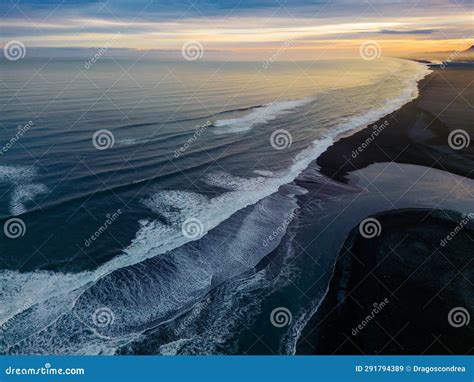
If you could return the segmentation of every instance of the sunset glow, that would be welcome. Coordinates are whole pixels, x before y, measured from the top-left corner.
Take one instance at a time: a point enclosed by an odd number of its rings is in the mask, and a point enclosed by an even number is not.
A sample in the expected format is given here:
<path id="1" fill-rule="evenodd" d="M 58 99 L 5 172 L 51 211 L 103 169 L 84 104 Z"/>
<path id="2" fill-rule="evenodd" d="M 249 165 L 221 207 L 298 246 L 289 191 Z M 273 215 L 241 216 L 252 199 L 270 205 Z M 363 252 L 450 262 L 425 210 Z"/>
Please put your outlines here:
<path id="1" fill-rule="evenodd" d="M 315 54 L 340 55 L 351 55 L 363 41 L 374 40 L 380 44 L 385 54 L 401 56 L 419 52 L 430 52 L 454 50 L 472 36 L 467 35 L 473 24 L 472 4 L 446 1 L 431 1 L 429 8 L 417 1 L 399 1 L 397 12 L 393 12 L 393 5 L 389 2 L 378 2 L 377 6 L 354 1 L 312 2 L 288 2 L 284 6 L 264 5 L 253 8 L 246 1 L 239 5 L 222 2 L 221 6 L 205 2 L 198 6 L 191 3 L 178 7 L 156 2 L 149 4 L 140 1 L 127 5 L 120 1 L 112 2 L 79 1 L 45 5 L 31 1 L 19 4 L 7 3 L 2 5 L 2 45 L 13 38 L 20 40 L 29 47 L 63 48 L 67 47 L 86 48 L 108 46 L 113 39 L 113 48 L 122 48 L 142 50 L 159 50 L 165 55 L 180 50 L 183 44 L 190 40 L 197 40 L 204 46 L 210 59 L 231 53 L 235 58 L 260 59 L 283 44 L 294 59 L 309 59 Z M 266 17 L 257 17 L 261 11 L 266 11 Z"/>

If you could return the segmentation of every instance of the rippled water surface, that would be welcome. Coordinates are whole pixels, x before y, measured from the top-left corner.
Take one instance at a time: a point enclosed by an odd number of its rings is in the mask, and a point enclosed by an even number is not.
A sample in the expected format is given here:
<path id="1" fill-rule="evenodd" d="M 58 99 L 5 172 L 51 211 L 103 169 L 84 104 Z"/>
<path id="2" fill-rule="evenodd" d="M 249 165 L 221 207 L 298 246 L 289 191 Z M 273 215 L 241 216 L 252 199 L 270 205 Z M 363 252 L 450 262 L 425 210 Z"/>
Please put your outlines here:
<path id="1" fill-rule="evenodd" d="M 86 69 L 82 60 L 24 60 L 18 63 L 2 62 L 0 141 L 4 146 L 0 158 L 0 216 L 3 222 L 16 217 L 24 224 L 22 238 L 0 240 L 1 320 L 6 338 L 1 353 L 173 353 L 185 346 L 188 352 L 237 353 L 241 351 L 235 340 L 243 325 L 257 325 L 252 317 L 261 310 L 264 297 L 298 275 L 298 264 L 290 265 L 291 241 L 289 228 L 300 207 L 297 199 L 309 191 L 292 183 L 340 134 L 361 128 L 396 109 L 417 95 L 416 81 L 428 73 L 422 64 L 394 59 L 383 59 L 372 62 L 275 63 L 265 70 L 259 63 L 179 63 L 148 61 L 103 60 Z M 211 339 L 197 336 L 201 325 L 209 325 L 209 314 L 220 338 Z M 226 308 L 240 303 L 241 315 L 231 315 Z M 354 191 L 334 183 L 334 195 Z M 266 263 L 261 261 L 271 252 L 283 254 Z M 292 352 L 279 343 L 274 349 Z M 333 258 L 322 265 L 331 268 Z M 311 177 L 322 177 L 315 171 Z"/>

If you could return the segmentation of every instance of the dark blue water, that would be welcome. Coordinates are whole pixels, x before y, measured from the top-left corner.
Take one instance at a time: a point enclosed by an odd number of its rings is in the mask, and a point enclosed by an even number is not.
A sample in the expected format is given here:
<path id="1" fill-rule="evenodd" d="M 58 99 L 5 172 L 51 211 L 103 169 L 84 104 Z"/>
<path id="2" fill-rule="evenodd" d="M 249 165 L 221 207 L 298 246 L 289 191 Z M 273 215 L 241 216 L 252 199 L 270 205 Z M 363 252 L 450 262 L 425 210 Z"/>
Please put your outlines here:
<path id="1" fill-rule="evenodd" d="M 370 62 L 279 63 L 265 70 L 260 63 L 182 63 L 147 61 L 143 62 L 103 60 L 86 69 L 80 60 L 26 60 L 1 63 L 2 89 L 1 96 L 0 215 L 5 234 L 0 240 L 2 293 L 0 320 L 6 340 L 1 352 L 40 353 L 111 353 L 119 351 L 164 353 L 168 342 L 173 350 L 189 328 L 206 321 L 197 319 L 212 305 L 222 307 L 241 297 L 241 305 L 261 304 L 265 294 L 246 302 L 252 291 L 286 280 L 299 273 L 285 268 L 285 254 L 274 262 L 260 263 L 273 251 L 289 254 L 282 238 L 288 243 L 287 228 L 296 221 L 296 211 L 302 210 L 297 199 L 309 191 L 291 183 L 342 133 L 360 129 L 417 96 L 416 81 L 427 72 L 421 64 L 389 59 Z M 222 317 L 213 310 L 216 323 L 231 326 L 221 332 L 235 337 L 240 332 L 230 324 L 241 325 L 253 315 Z M 155 346 L 145 350 L 128 346 L 152 329 Z M 210 339 L 212 346 L 202 346 L 196 352 L 242 352 L 224 342 L 218 350 Z M 334 185 L 336 192 L 352 192 L 339 185 Z M 198 311 L 183 323 L 181 316 Z M 328 281 L 323 279 L 319 290 L 324 291 Z M 326 268 L 331 269 L 333 258 L 328 258 Z"/>

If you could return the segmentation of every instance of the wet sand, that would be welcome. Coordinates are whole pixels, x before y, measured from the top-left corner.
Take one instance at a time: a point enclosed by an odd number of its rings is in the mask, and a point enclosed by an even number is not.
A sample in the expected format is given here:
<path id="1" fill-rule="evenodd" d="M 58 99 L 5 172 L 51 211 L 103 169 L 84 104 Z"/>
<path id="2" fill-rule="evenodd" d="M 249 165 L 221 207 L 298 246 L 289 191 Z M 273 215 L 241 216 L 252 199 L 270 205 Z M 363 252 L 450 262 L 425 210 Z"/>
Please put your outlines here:
<path id="1" fill-rule="evenodd" d="M 471 255 L 466 252 L 466 248 L 474 246 L 474 221 L 459 232 L 451 243 L 441 248 L 432 238 L 445 237 L 451 233 L 463 218 L 459 214 L 442 211 L 412 210 L 397 210 L 375 216 L 381 223 L 385 233 L 378 238 L 367 240 L 355 229 L 346 241 L 342 250 L 325 300 L 304 331 L 297 348 L 299 354 L 473 354 L 474 329 L 472 325 L 451 326 L 448 318 L 450 310 L 461 306 L 471 312 L 474 308 L 472 297 L 473 264 Z"/>
<path id="2" fill-rule="evenodd" d="M 474 141 L 474 126 L 472 122 L 474 113 L 474 67 L 445 68 L 447 69 L 433 68 L 433 72 L 419 83 L 420 94 L 417 99 L 365 129 L 353 135 L 341 139 L 328 149 L 317 161 L 322 173 L 336 180 L 345 181 L 347 174 L 353 170 L 364 168 L 373 163 L 394 161 L 399 163 L 414 164 L 435 168 L 471 178 L 474 176 L 474 144 L 462 150 L 452 150 L 448 144 L 449 133 L 457 129 L 464 129 Z"/>
<path id="3" fill-rule="evenodd" d="M 383 225 L 383 234 L 371 240 L 364 239 L 357 226 L 347 238 L 339 253 L 338 260 L 324 301 L 305 327 L 297 345 L 297 354 L 472 354 L 474 339 L 473 323 L 456 327 L 450 324 L 448 318 L 451 309 L 462 307 L 472 316 L 474 312 L 474 305 L 472 301 L 474 273 L 474 218 L 462 225 L 465 216 L 458 212 L 439 210 L 433 209 L 392 210 L 373 216 Z M 437 68 L 419 84 L 420 94 L 417 99 L 365 129 L 335 143 L 317 161 L 322 173 L 340 182 L 350 183 L 351 173 L 357 170 L 362 171 L 373 163 L 392 162 L 429 167 L 474 179 L 474 143 L 457 151 L 449 145 L 449 133 L 462 128 L 474 142 L 473 108 L 474 104 L 474 67 L 449 67 L 445 69 Z M 441 245 L 439 239 L 458 229 L 461 223 L 462 227 L 449 245 Z M 377 185 L 377 176 L 368 170 L 366 181 Z M 426 195 L 429 200 L 429 188 Z"/>

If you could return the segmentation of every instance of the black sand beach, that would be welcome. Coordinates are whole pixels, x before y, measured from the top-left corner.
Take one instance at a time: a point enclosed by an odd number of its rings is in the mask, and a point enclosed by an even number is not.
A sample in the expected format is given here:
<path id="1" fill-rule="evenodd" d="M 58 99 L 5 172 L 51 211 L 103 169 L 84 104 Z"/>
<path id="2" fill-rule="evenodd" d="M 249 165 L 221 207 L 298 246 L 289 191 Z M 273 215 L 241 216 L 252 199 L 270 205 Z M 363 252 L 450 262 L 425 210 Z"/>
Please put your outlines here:
<path id="1" fill-rule="evenodd" d="M 456 129 L 464 129 L 474 138 L 474 126 L 472 122 L 474 99 L 474 67 L 441 68 L 437 68 L 419 84 L 420 96 L 395 112 L 381 119 L 366 129 L 348 137 L 341 139 L 327 150 L 317 161 L 322 173 L 336 180 L 343 181 L 347 173 L 357 169 L 364 168 L 373 163 L 384 162 L 394 162 L 419 165 L 435 168 L 471 178 L 474 174 L 474 145 L 458 151 L 452 150 L 448 145 L 448 137 L 450 132 Z M 357 147 L 363 147 L 362 153 L 357 153 Z M 375 136 L 374 131 L 378 128 L 380 132 Z M 363 149 L 364 143 L 371 142 L 366 145 Z M 385 124 L 386 128 L 379 128 Z"/>
<path id="2" fill-rule="evenodd" d="M 473 324 L 454 328 L 448 321 L 448 312 L 455 307 L 465 307 L 470 313 L 474 311 L 472 299 L 474 268 L 472 256 L 474 252 L 474 225 L 468 214 L 474 211 L 453 212 L 434 208 L 430 209 L 396 209 L 372 216 L 383 225 L 383 233 L 370 241 L 361 236 L 358 227 L 354 228 L 341 249 L 328 292 L 322 304 L 303 330 L 296 349 L 297 354 L 473 354 L 474 338 Z M 474 128 L 472 121 L 474 98 L 474 67 L 437 68 L 419 84 L 420 94 L 418 98 L 369 127 L 351 136 L 342 138 L 326 151 L 317 161 L 322 173 L 338 181 L 351 184 L 349 174 L 357 170 L 366 168 L 374 163 L 391 162 L 428 167 L 474 179 L 474 148 L 472 144 L 460 150 L 453 150 L 448 143 L 449 134 L 456 129 L 462 129 L 474 139 Z M 454 231 L 458 232 L 454 240 L 447 245 L 441 245 L 440 239 Z"/>

